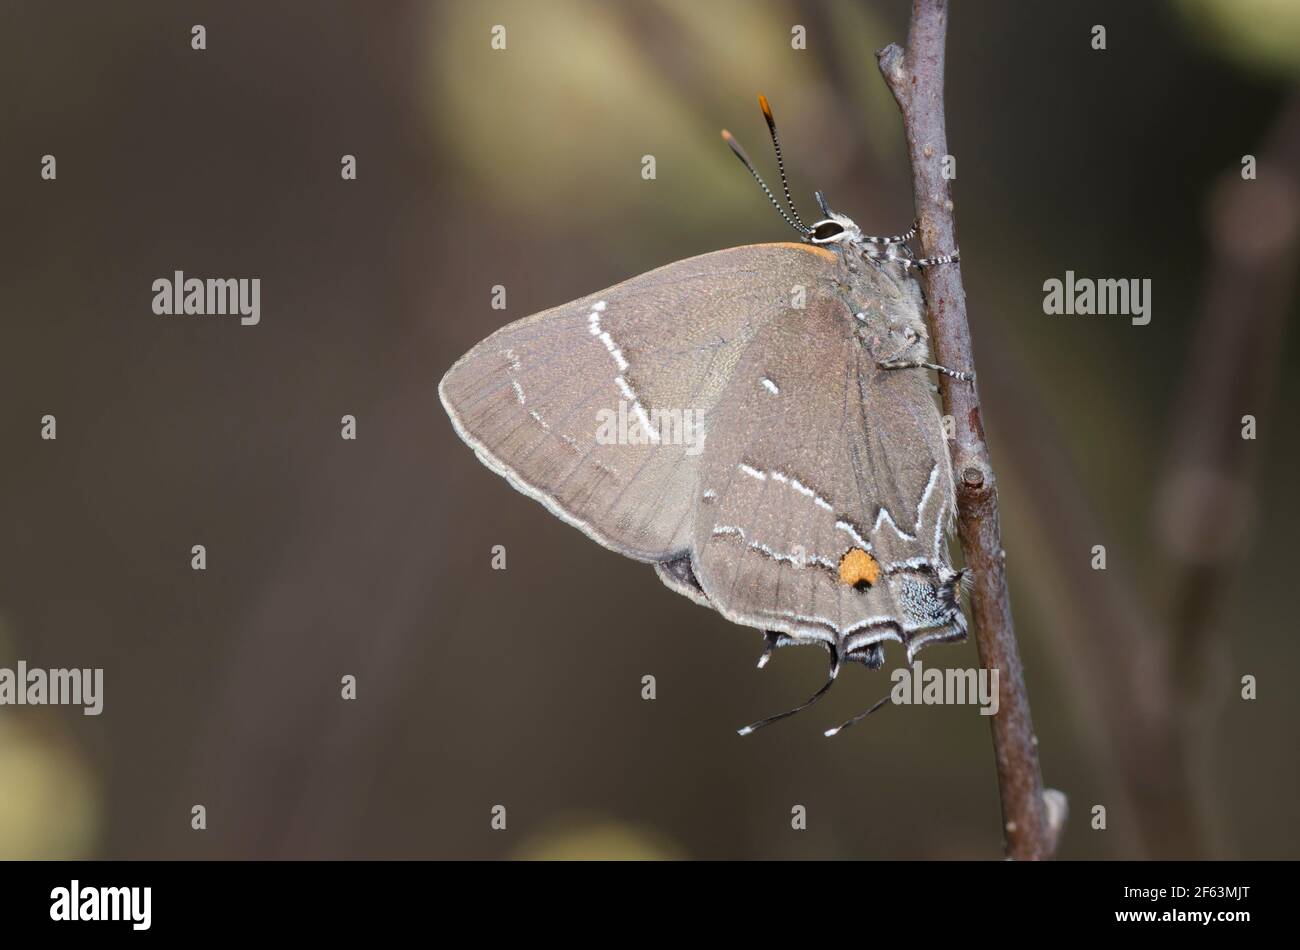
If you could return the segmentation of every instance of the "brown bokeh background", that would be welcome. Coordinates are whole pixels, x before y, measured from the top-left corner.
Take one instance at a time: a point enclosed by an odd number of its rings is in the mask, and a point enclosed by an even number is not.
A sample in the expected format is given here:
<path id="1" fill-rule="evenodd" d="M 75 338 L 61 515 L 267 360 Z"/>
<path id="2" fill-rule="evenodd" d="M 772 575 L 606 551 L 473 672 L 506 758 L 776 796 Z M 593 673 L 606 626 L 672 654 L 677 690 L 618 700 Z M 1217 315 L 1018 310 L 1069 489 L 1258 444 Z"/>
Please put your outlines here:
<path id="1" fill-rule="evenodd" d="M 683 256 L 790 235 L 716 135 L 727 125 L 772 177 L 757 91 L 776 107 L 798 200 L 809 208 L 814 187 L 875 233 L 903 230 L 912 216 L 899 116 L 876 71 L 873 50 L 906 34 L 907 3 L 636 3 L 6 3 L 0 10 L 0 375 L 0 666 L 104 667 L 106 711 L 96 719 L 64 707 L 0 707 L 0 857 L 419 857 L 588 856 L 988 858 L 1000 855 L 998 799 L 987 723 L 970 706 L 891 709 L 831 742 L 819 732 L 881 696 L 888 676 L 855 667 L 819 709 L 740 741 L 734 727 L 803 699 L 825 672 L 821 651 L 784 651 L 758 673 L 759 636 L 664 590 L 648 568 L 601 549 L 490 474 L 455 436 L 435 392 L 450 362 L 498 326 Z M 988 431 L 1001 485 L 1010 580 L 1045 778 L 1071 800 L 1061 857 L 1299 856 L 1295 587 L 1297 351 L 1283 329 L 1295 312 L 1300 16 L 1281 0 L 1189 0 L 1167 3 L 956 3 L 949 35 L 948 122 L 961 248 Z M 173 272 L 262 278 L 262 323 L 153 315 L 151 281 Z M 1154 319 L 1044 316 L 1042 282 L 1069 269 L 1082 276 L 1152 278 Z M 977 666 L 970 643 L 928 651 L 928 664 Z M 1239 177 L 1244 153 L 1260 155 L 1259 181 Z M 357 155 L 359 180 L 340 180 L 341 155 Z M 490 830 L 489 808 L 507 805 L 508 831 Z M 791 805 L 808 807 L 808 831 L 790 830 Z M 1237 437 L 1244 413 L 1258 417 L 1258 440 Z M 39 439 L 43 414 L 57 415 L 58 441 Z M 208 546 L 208 570 L 189 569 L 194 543 Z M 57 156 L 58 181 L 39 179 L 43 154 Z M 357 441 L 339 438 L 342 414 L 358 417 Z M 340 699 L 342 675 L 358 677 L 359 699 Z M 1259 699 L 1239 698 L 1244 674 L 1258 676 Z M 807 27 L 808 50 L 790 49 L 791 25 Z M 507 50 L 489 49 L 492 25 L 507 26 Z M 194 23 L 207 26 L 207 51 L 189 48 Z M 193 804 L 207 807 L 208 830 L 190 830 Z M 508 571 L 489 569 L 495 544 L 508 548 Z M 1107 546 L 1108 570 L 1089 568 L 1094 544 Z M 1090 49 L 1092 25 L 1107 26 L 1107 50 Z M 641 179 L 641 155 L 657 156 L 657 180 Z M 508 311 L 488 306 L 495 284 L 507 287 Z M 645 673 L 657 677 L 658 699 L 639 698 Z M 1091 828 L 1093 806 L 1107 807 L 1107 829 Z"/>

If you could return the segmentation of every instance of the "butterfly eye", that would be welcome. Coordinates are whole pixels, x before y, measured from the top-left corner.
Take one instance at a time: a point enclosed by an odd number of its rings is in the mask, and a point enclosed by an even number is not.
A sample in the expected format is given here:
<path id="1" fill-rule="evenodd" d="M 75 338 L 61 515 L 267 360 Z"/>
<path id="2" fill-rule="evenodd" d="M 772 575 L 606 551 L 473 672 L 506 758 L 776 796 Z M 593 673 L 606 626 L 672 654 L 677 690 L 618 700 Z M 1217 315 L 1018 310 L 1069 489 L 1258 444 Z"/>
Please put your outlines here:
<path id="1" fill-rule="evenodd" d="M 813 241 L 819 243 L 833 240 L 844 233 L 845 228 L 836 222 L 832 221 L 823 221 L 815 226 L 811 232 L 811 237 Z"/>

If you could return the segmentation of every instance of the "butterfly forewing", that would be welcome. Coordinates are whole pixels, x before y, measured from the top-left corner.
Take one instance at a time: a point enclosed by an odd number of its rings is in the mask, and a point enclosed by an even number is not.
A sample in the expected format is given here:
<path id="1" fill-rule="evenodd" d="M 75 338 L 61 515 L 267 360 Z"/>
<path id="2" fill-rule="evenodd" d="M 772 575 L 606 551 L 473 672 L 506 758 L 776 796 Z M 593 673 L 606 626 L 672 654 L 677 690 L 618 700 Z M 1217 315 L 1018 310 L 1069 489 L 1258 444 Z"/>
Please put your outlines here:
<path id="1" fill-rule="evenodd" d="M 640 560 L 661 561 L 689 549 L 700 462 L 708 453 L 713 413 L 737 361 L 762 324 L 788 305 L 793 285 L 812 282 L 835 263 L 832 255 L 803 245 L 773 244 L 729 249 L 671 264 L 579 300 L 508 325 L 487 338 L 453 366 L 440 384 L 440 394 L 458 432 L 493 470 L 604 545 Z"/>

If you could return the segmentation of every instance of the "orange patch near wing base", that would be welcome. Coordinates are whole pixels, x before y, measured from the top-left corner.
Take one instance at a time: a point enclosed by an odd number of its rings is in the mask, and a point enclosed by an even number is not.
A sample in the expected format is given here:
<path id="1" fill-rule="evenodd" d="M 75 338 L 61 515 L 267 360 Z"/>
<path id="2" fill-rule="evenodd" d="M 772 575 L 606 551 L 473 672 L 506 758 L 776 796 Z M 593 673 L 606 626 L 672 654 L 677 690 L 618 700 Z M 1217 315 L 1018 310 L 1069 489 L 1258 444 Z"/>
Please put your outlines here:
<path id="1" fill-rule="evenodd" d="M 857 547 L 848 551 L 842 558 L 839 564 L 839 575 L 841 582 L 848 586 L 858 587 L 860 585 L 873 586 L 880 577 L 881 571 L 879 562 L 867 552 Z"/>
<path id="2" fill-rule="evenodd" d="M 777 243 L 766 245 L 752 245 L 758 247 L 773 246 L 799 250 L 804 251 L 824 259 L 829 262 L 835 262 L 837 258 L 835 253 L 829 249 L 807 243 L 785 242 L 775 242 Z"/>

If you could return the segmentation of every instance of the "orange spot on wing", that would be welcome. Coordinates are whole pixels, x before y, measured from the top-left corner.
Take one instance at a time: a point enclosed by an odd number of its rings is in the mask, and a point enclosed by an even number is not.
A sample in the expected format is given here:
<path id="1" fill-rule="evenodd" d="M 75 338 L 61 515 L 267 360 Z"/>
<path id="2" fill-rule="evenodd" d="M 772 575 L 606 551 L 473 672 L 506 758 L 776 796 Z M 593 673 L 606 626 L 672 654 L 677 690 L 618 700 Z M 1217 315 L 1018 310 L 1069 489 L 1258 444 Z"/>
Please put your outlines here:
<path id="1" fill-rule="evenodd" d="M 836 256 L 834 252 L 822 247 L 810 244 L 793 242 L 779 242 L 767 246 L 801 250 L 813 254 L 826 260 L 832 262 L 836 261 Z"/>
<path id="2" fill-rule="evenodd" d="M 869 553 L 859 548 L 853 548 L 844 555 L 839 564 L 839 575 L 841 582 L 848 586 L 856 587 L 862 585 L 869 587 L 877 582 L 881 574 L 881 568 L 879 562 Z"/>

